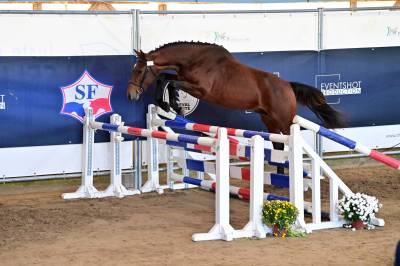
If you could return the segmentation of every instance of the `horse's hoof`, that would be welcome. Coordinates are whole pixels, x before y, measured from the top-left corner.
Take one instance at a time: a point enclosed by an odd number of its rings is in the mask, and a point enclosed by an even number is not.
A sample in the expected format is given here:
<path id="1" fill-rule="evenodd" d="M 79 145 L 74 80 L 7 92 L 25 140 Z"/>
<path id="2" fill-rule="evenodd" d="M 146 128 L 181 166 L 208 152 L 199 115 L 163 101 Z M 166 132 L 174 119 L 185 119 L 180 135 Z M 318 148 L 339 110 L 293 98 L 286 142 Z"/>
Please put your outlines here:
<path id="1" fill-rule="evenodd" d="M 165 111 L 165 112 L 169 112 L 170 110 L 170 105 L 168 103 L 164 102 L 160 103 L 159 107 Z"/>
<path id="2" fill-rule="evenodd" d="M 177 112 L 180 116 L 185 116 L 185 111 L 184 113 L 183 109 L 178 109 Z"/>

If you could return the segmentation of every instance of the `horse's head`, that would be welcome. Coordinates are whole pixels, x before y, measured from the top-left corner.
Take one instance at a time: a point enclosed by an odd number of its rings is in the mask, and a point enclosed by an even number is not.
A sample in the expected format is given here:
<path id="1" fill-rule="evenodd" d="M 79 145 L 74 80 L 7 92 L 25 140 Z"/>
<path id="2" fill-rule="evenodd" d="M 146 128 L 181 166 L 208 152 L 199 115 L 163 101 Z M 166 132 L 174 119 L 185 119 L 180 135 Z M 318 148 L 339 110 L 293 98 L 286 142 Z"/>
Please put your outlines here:
<path id="1" fill-rule="evenodd" d="M 147 54 L 141 51 L 135 51 L 137 58 L 137 60 L 132 72 L 130 79 L 128 83 L 127 94 L 128 99 L 134 101 L 138 100 L 143 92 L 147 90 L 147 89 L 154 81 L 157 77 L 157 74 L 152 62 L 149 59 Z"/>

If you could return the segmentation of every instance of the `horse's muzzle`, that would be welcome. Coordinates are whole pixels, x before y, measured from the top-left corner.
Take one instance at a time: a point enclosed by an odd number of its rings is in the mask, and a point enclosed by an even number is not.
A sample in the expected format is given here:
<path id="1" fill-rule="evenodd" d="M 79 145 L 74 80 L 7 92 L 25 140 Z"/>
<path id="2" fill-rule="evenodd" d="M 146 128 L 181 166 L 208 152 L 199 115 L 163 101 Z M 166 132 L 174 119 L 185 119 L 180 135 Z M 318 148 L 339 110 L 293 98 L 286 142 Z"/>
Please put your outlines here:
<path id="1" fill-rule="evenodd" d="M 135 101 L 139 100 L 140 96 L 140 94 L 135 91 L 131 92 L 129 92 L 128 91 L 127 96 L 130 101 Z"/>

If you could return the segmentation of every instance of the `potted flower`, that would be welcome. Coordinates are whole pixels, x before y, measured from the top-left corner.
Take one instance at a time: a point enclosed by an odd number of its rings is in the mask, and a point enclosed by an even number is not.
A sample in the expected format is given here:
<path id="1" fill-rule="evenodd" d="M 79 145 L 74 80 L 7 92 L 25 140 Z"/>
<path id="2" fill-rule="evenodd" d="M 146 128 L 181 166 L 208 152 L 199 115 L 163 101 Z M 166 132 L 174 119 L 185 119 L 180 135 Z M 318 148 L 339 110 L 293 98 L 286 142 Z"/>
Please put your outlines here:
<path id="1" fill-rule="evenodd" d="M 371 219 L 379 210 L 382 206 L 376 197 L 371 196 L 361 193 L 357 193 L 352 195 L 345 195 L 338 203 L 338 209 L 340 214 L 344 216 L 347 221 L 351 222 L 352 227 L 358 230 L 364 228 L 364 224 L 370 224 Z"/>
<path id="2" fill-rule="evenodd" d="M 263 223 L 273 228 L 273 235 L 277 237 L 278 236 L 285 238 L 291 225 L 296 221 L 298 214 L 298 209 L 291 203 L 287 201 L 275 200 L 271 200 L 273 201 L 268 201 L 264 204 L 262 212 L 262 219 Z"/>

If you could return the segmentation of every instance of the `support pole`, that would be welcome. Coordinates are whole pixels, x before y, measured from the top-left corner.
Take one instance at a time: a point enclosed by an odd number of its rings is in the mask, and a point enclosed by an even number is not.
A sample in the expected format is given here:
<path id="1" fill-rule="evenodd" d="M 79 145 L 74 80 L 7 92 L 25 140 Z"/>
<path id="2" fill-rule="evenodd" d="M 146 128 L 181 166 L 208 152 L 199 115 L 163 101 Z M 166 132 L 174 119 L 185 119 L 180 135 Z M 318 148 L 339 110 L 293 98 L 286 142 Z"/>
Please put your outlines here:
<path id="1" fill-rule="evenodd" d="M 133 55 L 133 50 L 140 50 L 140 29 L 139 20 L 140 10 L 136 9 L 135 9 L 133 10 L 132 11 L 132 52 Z"/>
<path id="2" fill-rule="evenodd" d="M 323 59 L 321 54 L 321 50 L 323 50 L 323 29 L 324 23 L 323 16 L 324 16 L 323 12 L 323 8 L 318 8 L 318 74 L 321 74 L 321 67 L 323 66 L 322 61 Z M 314 134 L 315 144 L 315 149 L 317 154 L 322 158 L 323 154 L 323 138 L 318 134 Z"/>
<path id="3" fill-rule="evenodd" d="M 139 140 L 134 140 L 134 170 L 135 168 L 134 175 L 135 175 L 134 178 L 135 183 L 134 186 L 135 189 L 140 189 L 142 186 L 142 142 Z"/>
<path id="4" fill-rule="evenodd" d="M 140 189 L 142 186 L 142 143 L 139 139 L 134 141 L 135 165 L 134 163 L 135 171 L 135 189 Z M 140 11 L 136 9 L 133 9 L 131 14 L 132 18 L 132 44 L 131 42 L 132 48 L 132 54 L 134 54 L 134 50 L 140 50 L 140 40 L 139 19 Z"/>
<path id="5" fill-rule="evenodd" d="M 251 154 L 250 177 L 250 186 L 249 221 L 243 229 L 239 231 L 240 237 L 249 237 L 266 238 L 266 231 L 264 230 L 264 226 L 262 222 L 262 210 L 264 199 L 264 139 L 260 136 L 256 135 L 251 138 Z M 235 238 L 237 237 L 235 233 Z"/>
<path id="6" fill-rule="evenodd" d="M 182 169 L 183 171 L 183 175 L 188 176 L 190 176 L 190 172 L 188 168 L 186 166 Z M 183 153 L 183 156 L 185 160 L 188 158 L 188 152 L 184 150 L 180 151 Z M 184 184 L 184 189 L 188 189 L 189 188 L 188 184 Z"/>
<path id="7" fill-rule="evenodd" d="M 174 163 L 173 159 L 174 159 L 173 155 L 173 151 L 171 147 L 172 146 L 166 145 L 166 156 L 167 160 L 166 164 L 167 168 L 167 185 L 168 185 L 170 189 L 174 189 L 174 181 L 172 177 L 174 173 L 173 166 L 174 168 Z"/>
<path id="8" fill-rule="evenodd" d="M 93 112 L 92 108 L 85 109 L 85 114 L 83 126 L 83 132 L 82 155 L 82 176 L 81 185 L 76 192 L 70 193 L 63 193 L 61 198 L 65 199 L 90 198 L 97 198 L 99 193 L 93 185 L 93 157 L 94 135 L 94 131 L 91 127 L 90 122 L 93 121 Z"/>
<path id="9" fill-rule="evenodd" d="M 321 193 L 320 188 L 321 188 L 320 184 L 321 174 L 320 176 L 321 170 L 321 168 L 319 163 L 316 159 L 312 158 L 311 160 L 312 166 L 312 223 L 317 224 L 321 223 Z"/>
<path id="10" fill-rule="evenodd" d="M 296 206 L 299 211 L 297 222 L 298 225 L 305 229 L 304 212 L 302 211 L 304 208 L 304 202 L 303 179 L 303 142 L 300 131 L 300 127 L 298 124 L 294 124 L 290 127 L 289 150 L 290 150 L 289 157 L 289 183 L 290 201 Z"/>
<path id="11" fill-rule="evenodd" d="M 140 190 L 128 190 L 122 183 L 121 155 L 121 144 L 124 138 L 120 132 L 110 132 L 110 141 L 112 153 L 111 181 L 111 182 L 107 189 L 99 194 L 99 197 L 117 197 L 121 198 L 127 196 L 138 194 L 140 194 Z M 123 125 L 121 118 L 118 114 L 113 114 L 110 119 L 111 119 L 110 123 L 117 126 Z"/>
<path id="12" fill-rule="evenodd" d="M 331 222 L 335 222 L 334 223 L 339 221 L 338 210 L 337 212 L 338 196 L 339 198 L 338 192 L 339 192 L 338 188 L 338 184 L 336 180 L 334 179 L 330 179 L 329 181 L 329 185 L 330 203 L 330 218 Z"/>
<path id="13" fill-rule="evenodd" d="M 229 142 L 227 136 L 227 131 L 224 127 L 218 130 L 217 155 L 216 154 L 217 171 L 216 191 L 215 200 L 215 224 L 208 233 L 203 233 L 195 234 L 191 237 L 193 241 L 215 240 L 220 239 L 228 241 L 233 240 L 234 230 L 229 223 L 229 210 L 230 212 L 229 203 Z"/>
<path id="14" fill-rule="evenodd" d="M 162 195 L 163 190 L 160 186 L 159 181 L 159 168 L 158 153 L 159 147 L 157 138 L 148 137 L 147 140 L 147 151 L 146 149 L 147 157 L 148 176 L 146 182 L 141 189 L 142 193 L 145 193 L 155 191 Z M 152 121 L 155 115 L 155 107 L 150 105 L 149 104 L 147 115 L 147 128 L 151 130 L 157 129 L 153 125 Z"/>

